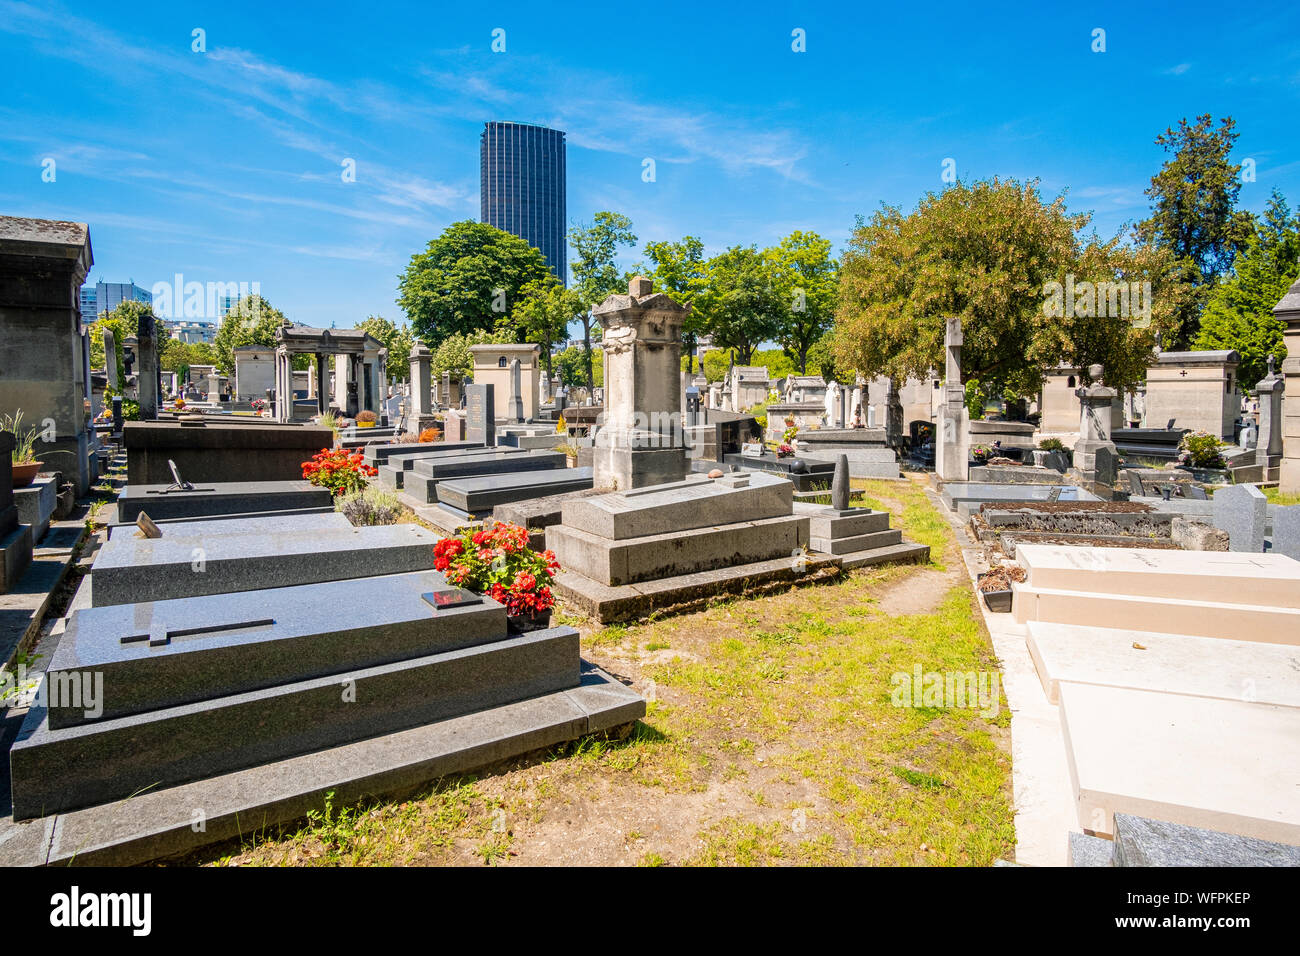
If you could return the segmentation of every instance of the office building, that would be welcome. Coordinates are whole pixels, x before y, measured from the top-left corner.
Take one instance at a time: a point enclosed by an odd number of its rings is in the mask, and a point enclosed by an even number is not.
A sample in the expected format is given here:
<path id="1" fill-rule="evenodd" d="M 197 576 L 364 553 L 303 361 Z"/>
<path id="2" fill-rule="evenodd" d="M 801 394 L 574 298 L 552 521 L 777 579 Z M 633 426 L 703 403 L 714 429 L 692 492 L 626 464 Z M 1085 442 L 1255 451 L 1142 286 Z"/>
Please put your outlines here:
<path id="1" fill-rule="evenodd" d="M 481 221 L 518 236 L 540 251 L 557 277 L 567 285 L 566 198 L 566 156 L 565 133 L 544 127 L 512 122 L 487 122 L 481 136 Z"/>

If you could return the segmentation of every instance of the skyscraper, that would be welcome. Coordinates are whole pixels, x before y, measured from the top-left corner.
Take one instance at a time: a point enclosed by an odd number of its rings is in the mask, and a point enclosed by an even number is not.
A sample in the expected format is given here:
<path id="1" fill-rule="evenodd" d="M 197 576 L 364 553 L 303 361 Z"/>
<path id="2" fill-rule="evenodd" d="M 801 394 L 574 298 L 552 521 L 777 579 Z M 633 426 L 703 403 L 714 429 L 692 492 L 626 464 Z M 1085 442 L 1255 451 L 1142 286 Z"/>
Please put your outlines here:
<path id="1" fill-rule="evenodd" d="M 518 236 L 540 251 L 558 278 L 567 285 L 566 228 L 566 149 L 564 132 L 543 127 L 512 122 L 487 122 L 481 136 L 481 221 Z"/>
<path id="2" fill-rule="evenodd" d="M 99 314 L 112 311 L 124 301 L 136 301 L 152 304 L 153 297 L 151 292 L 136 285 L 132 282 L 122 283 L 108 283 L 100 281 L 93 286 L 85 285 L 80 290 L 80 304 L 83 321 L 90 322 L 95 320 Z"/>

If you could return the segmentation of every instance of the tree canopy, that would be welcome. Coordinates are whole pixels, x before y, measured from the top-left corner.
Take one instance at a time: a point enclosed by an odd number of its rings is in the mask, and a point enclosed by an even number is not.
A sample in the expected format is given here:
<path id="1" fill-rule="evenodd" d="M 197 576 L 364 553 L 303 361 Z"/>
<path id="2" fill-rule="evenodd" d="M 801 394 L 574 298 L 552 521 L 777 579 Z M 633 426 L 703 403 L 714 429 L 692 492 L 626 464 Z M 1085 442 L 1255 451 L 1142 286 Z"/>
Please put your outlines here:
<path id="1" fill-rule="evenodd" d="M 692 303 L 700 312 L 703 326 L 711 332 L 715 346 L 733 351 L 738 364 L 748 364 L 755 349 L 761 344 L 774 338 L 779 328 L 778 316 L 782 308 L 781 293 L 774 287 L 772 270 L 768 258 L 755 247 L 737 245 L 708 260 L 705 266 L 706 280 Z"/>
<path id="2" fill-rule="evenodd" d="M 899 382 L 943 369 L 945 317 L 960 316 L 964 334 L 962 361 L 963 379 L 980 381 L 986 392 L 1032 394 L 1041 387 L 1044 371 L 1066 360 L 1085 372 L 1094 361 L 1105 366 L 1107 384 L 1127 388 L 1141 380 L 1156 330 L 1167 326 L 1174 297 L 1167 295 L 1173 264 L 1168 253 L 1079 237 L 1090 217 L 1067 213 L 1063 194 L 1047 204 L 1040 199 L 1036 183 L 994 179 L 971 184 L 957 183 L 939 193 L 928 193 L 911 214 L 884 205 L 867 224 L 859 220 L 841 268 L 837 322 L 833 344 L 835 364 L 869 376 L 886 375 Z M 1152 281 L 1153 305 L 1149 319 L 1095 315 L 1096 297 L 1091 308 L 1072 308 L 1066 317 L 1050 317 L 1044 300 L 1051 283 L 1102 281 Z"/>
<path id="3" fill-rule="evenodd" d="M 405 380 L 409 375 L 409 361 L 410 353 L 415 344 L 415 337 L 410 327 L 398 325 L 394 322 L 381 316 L 370 316 L 361 322 L 357 323 L 356 328 L 364 332 L 383 344 L 388 351 L 386 370 L 390 379 Z"/>
<path id="4" fill-rule="evenodd" d="M 597 212 L 590 224 L 584 224 L 569 230 L 569 243 L 575 253 L 569 263 L 574 281 L 572 287 L 582 304 L 582 311 L 578 317 L 583 328 L 586 380 L 589 385 L 594 385 L 594 371 L 591 344 L 593 324 L 590 309 L 611 294 L 627 291 L 627 276 L 618 269 L 616 262 L 619 247 L 634 245 L 637 241 L 630 219 L 625 215 L 608 211 Z"/>
<path id="5" fill-rule="evenodd" d="M 422 252 L 413 255 L 404 273 L 399 278 L 399 304 L 410 321 L 415 334 L 434 348 L 454 334 L 468 335 L 492 330 L 500 324 L 513 325 L 513 313 L 521 298 L 524 285 L 551 275 L 542 254 L 524 240 L 488 224 L 464 221 L 452 224 Z"/>
<path id="6" fill-rule="evenodd" d="M 838 268 L 831 254 L 831 243 L 816 233 L 796 230 L 765 253 L 769 261 L 777 302 L 775 338 L 802 374 L 807 372 L 810 349 L 833 326 L 838 288 Z"/>
<path id="7" fill-rule="evenodd" d="M 248 344 L 257 344 L 270 347 L 275 345 L 274 332 L 285 320 L 285 316 L 260 295 L 254 294 L 242 298 L 231 307 L 223 318 L 214 339 L 215 363 L 222 373 L 230 376 L 234 371 L 233 349 Z"/>
<path id="8" fill-rule="evenodd" d="M 1186 344 L 1196 337 L 1201 310 L 1217 279 L 1229 269 L 1237 252 L 1252 233 L 1250 213 L 1235 210 L 1240 184 L 1241 165 L 1232 162 L 1229 155 L 1238 137 L 1231 117 L 1221 119 L 1219 127 L 1214 128 L 1210 114 L 1203 114 L 1192 125 L 1183 117 L 1176 128 L 1169 128 L 1154 141 L 1171 155 L 1152 179 L 1146 193 L 1153 203 L 1150 217 L 1137 225 L 1136 234 L 1141 241 L 1170 251 L 1184 271 L 1182 279 L 1192 294 L 1182 296 L 1176 325 L 1173 331 L 1177 344 Z"/>
<path id="9" fill-rule="evenodd" d="M 1237 378 L 1245 388 L 1251 388 L 1266 375 L 1268 355 L 1274 355 L 1280 365 L 1287 353 L 1283 339 L 1286 324 L 1271 313 L 1273 308 L 1300 274 L 1300 210 L 1293 214 L 1282 195 L 1275 190 L 1253 233 L 1235 262 L 1231 275 L 1225 277 L 1210 291 L 1194 345 L 1197 350 L 1234 349 L 1242 356 Z"/>

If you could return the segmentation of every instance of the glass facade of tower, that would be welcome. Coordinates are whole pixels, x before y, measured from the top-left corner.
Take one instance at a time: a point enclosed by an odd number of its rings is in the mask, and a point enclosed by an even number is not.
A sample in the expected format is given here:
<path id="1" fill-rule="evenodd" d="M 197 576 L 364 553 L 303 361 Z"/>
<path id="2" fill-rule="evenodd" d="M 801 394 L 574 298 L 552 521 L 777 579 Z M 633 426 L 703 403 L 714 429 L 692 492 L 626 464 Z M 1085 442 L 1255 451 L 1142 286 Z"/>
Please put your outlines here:
<path id="1" fill-rule="evenodd" d="M 540 251 L 558 278 L 567 285 L 566 200 L 566 149 L 564 132 L 547 128 L 511 122 L 487 122 L 481 136 L 481 221 L 518 236 Z"/>

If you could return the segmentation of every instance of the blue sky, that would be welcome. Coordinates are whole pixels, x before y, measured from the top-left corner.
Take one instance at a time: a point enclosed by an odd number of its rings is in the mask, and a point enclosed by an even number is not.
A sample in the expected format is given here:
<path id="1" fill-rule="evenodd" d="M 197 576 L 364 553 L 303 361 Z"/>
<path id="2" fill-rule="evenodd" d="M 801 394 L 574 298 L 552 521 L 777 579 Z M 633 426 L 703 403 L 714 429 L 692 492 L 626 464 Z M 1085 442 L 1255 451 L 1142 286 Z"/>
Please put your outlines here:
<path id="1" fill-rule="evenodd" d="M 1050 196 L 1068 187 L 1070 208 L 1094 211 L 1096 228 L 1108 235 L 1147 212 L 1143 191 L 1162 159 L 1153 137 L 1182 117 L 1233 115 L 1241 135 L 1235 157 L 1255 160 L 1257 180 L 1242 187 L 1242 206 L 1259 211 L 1274 186 L 1300 204 L 1296 120 L 1300 113 L 1300 5 L 1289 3 L 835 5 L 750 3 L 739 10 L 710 4 L 369 4 L 225 3 L 207 8 L 170 3 L 29 4 L 0 2 L 0 213 L 89 222 L 96 260 L 91 277 L 151 286 L 181 272 L 187 281 L 253 282 L 296 322 L 346 327 L 372 313 L 399 319 L 395 281 L 409 258 L 452 221 L 478 218 L 478 135 L 486 119 L 509 119 L 555 126 L 568 132 L 568 215 L 572 225 L 605 208 L 628 214 L 642 242 L 699 234 L 711 253 L 734 243 L 772 244 L 793 229 L 815 229 L 842 249 L 858 213 L 869 215 L 882 201 L 911 208 L 925 191 L 941 188 L 942 161 L 951 157 L 961 178 L 1036 177 Z M 642 160 L 656 159 L 656 182 L 642 182 Z M 356 160 L 356 183 L 342 182 L 343 160 Z M 1091 52 L 1095 28 L 1105 29 L 1106 52 Z M 791 51 L 794 29 L 805 30 L 806 52 Z M 194 29 L 205 30 L 206 52 L 192 52 Z M 490 50 L 496 28 L 505 30 L 506 52 Z M 41 181 L 46 159 L 54 159 L 55 182 Z"/>

